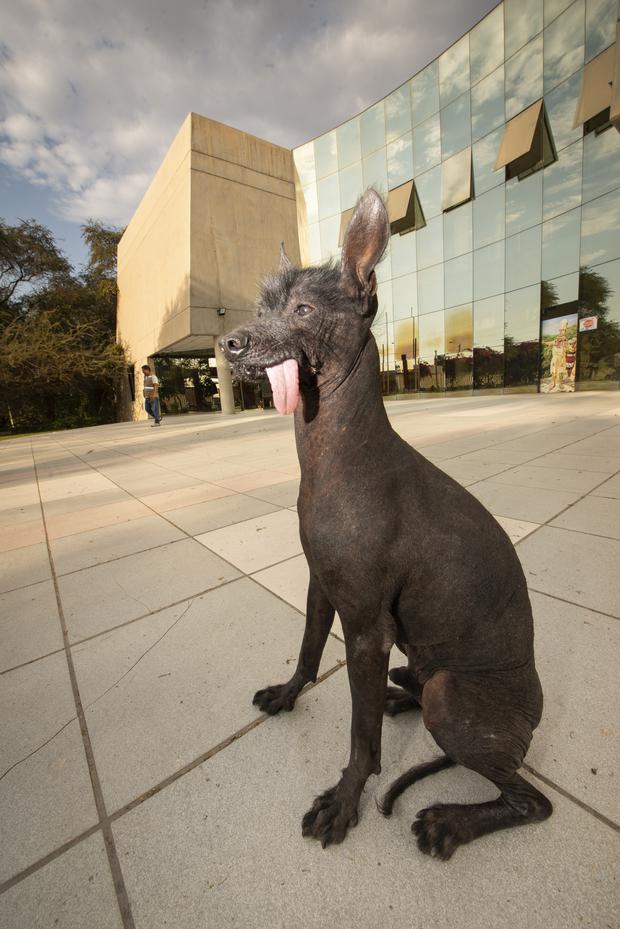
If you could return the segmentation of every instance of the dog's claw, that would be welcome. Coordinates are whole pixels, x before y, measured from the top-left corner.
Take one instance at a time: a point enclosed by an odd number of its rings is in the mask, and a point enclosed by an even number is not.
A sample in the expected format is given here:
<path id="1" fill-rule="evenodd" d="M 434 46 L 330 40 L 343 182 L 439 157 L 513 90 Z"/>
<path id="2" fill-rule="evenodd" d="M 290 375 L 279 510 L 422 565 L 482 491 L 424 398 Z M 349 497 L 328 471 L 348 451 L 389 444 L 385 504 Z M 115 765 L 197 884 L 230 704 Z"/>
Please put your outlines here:
<path id="1" fill-rule="evenodd" d="M 319 840 L 324 850 L 329 844 L 338 844 L 343 841 L 349 828 L 357 825 L 358 821 L 357 808 L 352 806 L 346 799 L 338 796 L 338 787 L 333 787 L 326 791 L 315 799 L 312 806 L 302 819 L 302 836 L 307 837 L 313 837 Z"/>
<path id="2" fill-rule="evenodd" d="M 420 810 L 411 826 L 411 830 L 417 838 L 418 848 L 424 853 L 445 861 L 449 860 L 458 846 L 467 842 L 469 838 L 459 834 L 458 823 L 455 817 L 455 805 L 447 804 L 438 804 L 433 806 Z M 459 812 L 462 807 L 458 807 Z"/>
<path id="3" fill-rule="evenodd" d="M 388 686 L 387 689 L 384 714 L 392 716 L 415 709 L 420 709 L 420 703 L 410 694 L 399 686 L 395 687 Z"/>
<path id="4" fill-rule="evenodd" d="M 256 692 L 252 701 L 253 705 L 258 706 L 261 711 L 271 715 L 275 715 L 282 710 L 289 712 L 294 708 L 297 695 L 287 684 L 280 684 L 267 687 Z"/>

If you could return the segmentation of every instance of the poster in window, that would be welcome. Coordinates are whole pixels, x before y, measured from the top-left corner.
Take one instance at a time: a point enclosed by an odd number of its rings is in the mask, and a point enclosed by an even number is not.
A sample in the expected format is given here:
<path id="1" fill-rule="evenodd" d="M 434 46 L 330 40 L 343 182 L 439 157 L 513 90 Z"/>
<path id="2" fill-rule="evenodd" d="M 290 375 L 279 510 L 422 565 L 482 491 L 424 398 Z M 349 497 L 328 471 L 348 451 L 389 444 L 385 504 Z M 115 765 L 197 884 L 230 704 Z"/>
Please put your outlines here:
<path id="1" fill-rule="evenodd" d="M 584 317 L 579 320 L 579 332 L 587 332 L 595 330 L 598 328 L 598 316 L 587 316 L 589 317 Z"/>
<path id="2" fill-rule="evenodd" d="M 541 337 L 541 371 L 540 390 L 545 393 L 560 392 L 574 392 L 575 385 L 578 319 L 577 313 L 542 321 Z"/>

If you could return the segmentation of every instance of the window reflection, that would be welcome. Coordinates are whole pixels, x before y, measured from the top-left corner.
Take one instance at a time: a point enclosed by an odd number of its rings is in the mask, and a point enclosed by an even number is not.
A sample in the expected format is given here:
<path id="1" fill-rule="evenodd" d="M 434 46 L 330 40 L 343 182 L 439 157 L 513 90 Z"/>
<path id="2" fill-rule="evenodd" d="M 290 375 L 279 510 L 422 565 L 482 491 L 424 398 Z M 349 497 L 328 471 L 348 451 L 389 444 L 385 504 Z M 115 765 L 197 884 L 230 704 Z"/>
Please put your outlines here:
<path id="1" fill-rule="evenodd" d="M 441 150 L 444 160 L 457 152 L 470 145 L 471 135 L 470 93 L 466 93 L 460 97 L 441 111 Z"/>
<path id="2" fill-rule="evenodd" d="M 563 150 L 557 162 L 547 168 L 544 174 L 544 218 L 547 219 L 580 205 L 581 199 L 582 177 L 582 141 L 580 140 Z"/>
<path id="3" fill-rule="evenodd" d="M 315 140 L 314 145 L 316 174 L 318 180 L 338 170 L 337 151 L 336 135 L 335 131 L 332 131 Z"/>
<path id="4" fill-rule="evenodd" d="M 577 389 L 618 388 L 620 380 L 620 261 L 615 260 L 593 269 L 584 269 L 580 276 L 579 315 L 582 321 L 578 338 L 577 375 Z"/>
<path id="5" fill-rule="evenodd" d="M 544 26 L 548 25 L 574 1 L 572 0 L 544 0 Z"/>
<path id="6" fill-rule="evenodd" d="M 545 104 L 557 151 L 559 151 L 582 136 L 582 127 L 572 128 L 575 112 L 581 89 L 581 73 L 578 72 L 545 96 Z"/>
<path id="7" fill-rule="evenodd" d="M 401 277 L 395 278 L 392 282 L 392 294 L 394 319 L 408 318 L 417 315 L 417 277 L 416 273 L 411 273 Z"/>
<path id="8" fill-rule="evenodd" d="M 341 219 L 340 214 L 328 218 L 319 222 L 321 254 L 321 259 L 325 260 L 338 254 L 339 248 L 339 244 L 340 223 Z"/>
<path id="9" fill-rule="evenodd" d="M 425 227 L 417 231 L 417 259 L 418 269 L 424 268 L 442 261 L 443 257 L 443 217 L 440 215 L 428 221 Z"/>
<path id="10" fill-rule="evenodd" d="M 617 9 L 616 0 L 586 0 L 586 46 L 585 53 L 586 61 L 590 60 L 614 42 L 616 37 L 615 23 L 617 16 Z"/>
<path id="11" fill-rule="evenodd" d="M 583 139 L 583 197 L 586 202 L 604 194 L 620 185 L 620 134 L 610 129 L 600 134 L 590 133 Z"/>
<path id="12" fill-rule="evenodd" d="M 442 162 L 442 207 L 444 211 L 449 211 L 472 198 L 472 172 L 471 147 L 468 147 Z"/>
<path id="13" fill-rule="evenodd" d="M 510 236 L 540 223 L 542 218 L 543 177 L 547 177 L 546 172 L 539 172 L 520 181 L 516 178 L 506 182 L 506 235 Z"/>
<path id="14" fill-rule="evenodd" d="M 418 272 L 418 311 L 420 315 L 430 313 L 443 308 L 444 303 L 443 282 L 443 265 L 439 264 L 432 267 L 422 270 Z"/>
<path id="15" fill-rule="evenodd" d="M 541 312 L 544 313 L 554 307 L 559 307 L 577 301 L 579 289 L 579 273 L 577 272 L 557 278 L 548 280 L 542 280 L 541 285 Z"/>
<path id="16" fill-rule="evenodd" d="M 444 215 L 444 259 L 451 259 L 472 250 L 472 203 L 468 202 L 457 208 L 450 211 Z"/>
<path id="17" fill-rule="evenodd" d="M 465 35 L 450 48 L 439 57 L 439 77 L 441 106 L 443 107 L 469 89 L 469 36 Z"/>
<path id="18" fill-rule="evenodd" d="M 506 239 L 506 289 L 512 291 L 540 281 L 541 269 L 541 227 L 537 226 Z"/>
<path id="19" fill-rule="evenodd" d="M 415 319 L 408 319 L 397 322 L 394 327 L 395 359 L 395 391 L 399 393 L 417 390 L 416 354 Z"/>
<path id="20" fill-rule="evenodd" d="M 340 202 L 339 181 L 338 174 L 333 174 L 328 177 L 322 179 L 318 181 L 317 185 L 319 216 L 321 220 L 340 212 Z"/>
<path id="21" fill-rule="evenodd" d="M 422 211 L 427 220 L 441 213 L 442 208 L 441 177 L 441 165 L 438 166 L 425 173 L 418 176 L 415 181 Z"/>
<path id="22" fill-rule="evenodd" d="M 344 124 L 336 129 L 337 142 L 338 162 L 341 169 L 361 160 L 360 121 L 357 117 Z"/>
<path id="23" fill-rule="evenodd" d="M 444 301 L 446 307 L 452 307 L 471 301 L 473 296 L 473 260 L 471 252 L 444 263 Z"/>
<path id="24" fill-rule="evenodd" d="M 476 26 L 470 33 L 470 65 L 472 86 L 503 63 L 504 57 L 503 41 L 504 35 L 503 8 L 500 4 Z"/>
<path id="25" fill-rule="evenodd" d="M 549 220 L 543 224 L 542 253 L 542 278 L 549 279 L 579 271 L 581 208 L 577 208 Z"/>
<path id="26" fill-rule="evenodd" d="M 505 122 L 504 105 L 504 70 L 503 65 L 471 89 L 471 105 L 472 139 L 477 140 Z"/>
<path id="27" fill-rule="evenodd" d="M 387 161 L 388 185 L 390 189 L 398 186 L 413 177 L 413 165 L 412 142 L 411 131 L 387 145 Z"/>
<path id="28" fill-rule="evenodd" d="M 391 237 L 392 276 L 395 278 L 416 270 L 416 235 L 412 233 L 401 235 L 395 235 Z"/>
<path id="29" fill-rule="evenodd" d="M 441 159 L 440 132 L 440 124 L 439 113 L 428 119 L 413 130 L 414 171 L 414 175 L 421 174 L 431 167 L 439 163 Z"/>
<path id="30" fill-rule="evenodd" d="M 474 251 L 474 299 L 477 300 L 503 293 L 505 278 L 504 270 L 505 264 L 505 240 L 496 243 Z"/>
<path id="31" fill-rule="evenodd" d="M 472 304 L 461 305 L 445 310 L 445 374 L 446 390 L 471 390 L 473 386 L 473 353 Z"/>
<path id="32" fill-rule="evenodd" d="M 340 204 L 341 210 L 346 210 L 354 206 L 361 195 L 364 189 L 361 163 L 358 162 L 340 171 L 339 175 L 340 193 Z"/>
<path id="33" fill-rule="evenodd" d="M 314 183 L 316 179 L 315 170 L 314 147 L 313 141 L 304 145 L 293 151 L 293 157 L 297 174 L 299 178 L 299 182 L 301 186 L 306 187 Z"/>
<path id="34" fill-rule="evenodd" d="M 476 301 L 474 305 L 474 345 L 483 347 L 488 346 L 503 347 L 504 331 L 504 295 L 502 294 L 482 300 Z"/>
<path id="35" fill-rule="evenodd" d="M 582 209 L 581 265 L 597 265 L 620 257 L 620 189 L 586 204 Z"/>
<path id="36" fill-rule="evenodd" d="M 362 160 L 362 165 L 363 183 L 365 188 L 374 187 L 383 194 L 387 193 L 388 186 L 387 179 L 386 148 L 382 148 Z"/>
<path id="37" fill-rule="evenodd" d="M 430 116 L 439 111 L 439 89 L 438 62 L 434 61 L 412 79 L 410 83 L 412 114 L 412 123 L 414 127 L 424 121 Z"/>
<path id="38" fill-rule="evenodd" d="M 362 154 L 364 156 L 368 155 L 385 145 L 385 126 L 384 103 L 380 101 L 360 115 L 360 131 Z"/>
<path id="39" fill-rule="evenodd" d="M 301 213 L 300 218 L 303 223 L 313 223 L 317 222 L 319 218 L 318 211 L 317 185 L 313 184 L 312 185 L 298 192 L 298 211 Z"/>
<path id="40" fill-rule="evenodd" d="M 319 223 L 310 223 L 307 228 L 307 241 L 304 243 L 307 249 L 306 261 L 303 263 L 314 264 L 321 262 L 322 256 L 322 250 Z M 304 257 L 302 253 L 302 258 Z"/>
<path id="41" fill-rule="evenodd" d="M 575 0 L 568 10 L 563 13 L 544 31 L 544 88 L 545 94 L 584 65 L 584 0 Z"/>
<path id="42" fill-rule="evenodd" d="M 505 71 L 506 118 L 510 119 L 543 95 L 543 39 L 541 34 L 505 63 Z"/>
<path id="43" fill-rule="evenodd" d="M 543 29 L 543 4 L 538 0 L 505 0 L 504 6 L 505 28 L 505 53 L 507 59 L 523 46 L 534 36 Z"/>
<path id="44" fill-rule="evenodd" d="M 537 390 L 539 354 L 540 305 L 540 284 L 505 294 L 505 388 L 511 392 L 532 391 Z"/>
<path id="45" fill-rule="evenodd" d="M 505 128 L 501 127 L 475 143 L 472 147 L 472 154 L 474 181 L 474 192 L 476 196 L 504 182 L 505 174 L 503 170 L 495 171 L 494 166 Z"/>
<path id="46" fill-rule="evenodd" d="M 411 129 L 411 109 L 409 85 L 407 84 L 399 88 L 386 98 L 385 103 L 385 113 L 386 141 L 390 142 L 407 132 Z"/>
<path id="47" fill-rule="evenodd" d="M 473 232 L 474 248 L 480 248 L 505 237 L 505 193 L 503 187 L 498 187 L 476 198 L 473 207 Z"/>
<path id="48" fill-rule="evenodd" d="M 444 348 L 445 340 L 443 311 L 418 318 L 419 334 L 418 350 L 419 354 L 419 390 L 424 391 L 441 391 L 445 389 L 444 361 Z"/>

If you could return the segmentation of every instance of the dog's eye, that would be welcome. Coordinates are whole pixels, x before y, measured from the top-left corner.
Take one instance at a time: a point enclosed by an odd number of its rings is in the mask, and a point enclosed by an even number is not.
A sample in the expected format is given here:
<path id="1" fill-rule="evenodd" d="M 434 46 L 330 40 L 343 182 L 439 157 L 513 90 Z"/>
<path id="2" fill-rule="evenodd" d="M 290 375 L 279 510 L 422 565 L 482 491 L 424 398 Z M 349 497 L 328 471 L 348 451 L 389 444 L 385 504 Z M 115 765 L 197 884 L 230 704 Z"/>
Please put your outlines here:
<path id="1" fill-rule="evenodd" d="M 297 306 L 295 311 L 297 315 L 302 316 L 306 316 L 313 312 L 314 307 L 306 304 L 301 304 Z"/>

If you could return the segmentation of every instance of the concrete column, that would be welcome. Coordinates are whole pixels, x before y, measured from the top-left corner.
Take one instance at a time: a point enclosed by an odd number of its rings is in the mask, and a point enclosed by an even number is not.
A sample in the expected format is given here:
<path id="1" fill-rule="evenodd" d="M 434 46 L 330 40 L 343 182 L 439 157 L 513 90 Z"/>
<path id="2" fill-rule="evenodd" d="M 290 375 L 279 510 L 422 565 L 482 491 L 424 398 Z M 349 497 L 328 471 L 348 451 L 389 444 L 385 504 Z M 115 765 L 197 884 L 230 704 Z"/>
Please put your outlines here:
<path id="1" fill-rule="evenodd" d="M 218 344 L 217 336 L 214 340 L 215 359 L 216 361 L 221 407 L 221 411 L 226 414 L 233 414 L 235 410 L 231 371 L 228 363 Z"/>

